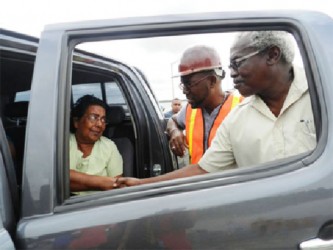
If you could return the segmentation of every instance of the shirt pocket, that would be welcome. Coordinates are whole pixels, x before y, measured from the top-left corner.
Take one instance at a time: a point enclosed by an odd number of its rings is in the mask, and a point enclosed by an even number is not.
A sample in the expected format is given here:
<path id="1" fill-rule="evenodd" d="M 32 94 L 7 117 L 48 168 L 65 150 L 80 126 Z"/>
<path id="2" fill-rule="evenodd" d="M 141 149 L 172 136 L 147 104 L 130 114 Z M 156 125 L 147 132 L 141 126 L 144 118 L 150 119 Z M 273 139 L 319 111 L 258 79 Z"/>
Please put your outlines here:
<path id="1" fill-rule="evenodd" d="M 302 151 L 306 151 L 314 149 L 314 148 L 316 145 L 316 137 L 314 121 L 311 119 L 301 119 L 299 123 L 297 124 L 295 133 L 296 131 L 297 138 L 299 142 L 301 147 L 304 147 Z"/>

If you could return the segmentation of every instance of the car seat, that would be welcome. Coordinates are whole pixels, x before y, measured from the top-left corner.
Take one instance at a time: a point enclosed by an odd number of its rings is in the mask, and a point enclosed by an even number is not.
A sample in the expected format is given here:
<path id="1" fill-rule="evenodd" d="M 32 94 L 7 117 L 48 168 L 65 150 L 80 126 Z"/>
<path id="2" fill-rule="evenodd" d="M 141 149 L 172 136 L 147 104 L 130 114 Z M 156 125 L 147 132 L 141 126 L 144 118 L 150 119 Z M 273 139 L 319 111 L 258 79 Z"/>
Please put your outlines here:
<path id="1" fill-rule="evenodd" d="M 134 148 L 132 143 L 129 138 L 124 136 L 122 132 L 120 136 L 119 136 L 117 131 L 120 131 L 122 124 L 125 119 L 125 112 L 122 106 L 110 106 L 110 110 L 109 123 L 104 133 L 107 137 L 111 139 L 116 145 L 123 159 L 123 176 L 129 177 L 133 177 L 134 171 Z"/>

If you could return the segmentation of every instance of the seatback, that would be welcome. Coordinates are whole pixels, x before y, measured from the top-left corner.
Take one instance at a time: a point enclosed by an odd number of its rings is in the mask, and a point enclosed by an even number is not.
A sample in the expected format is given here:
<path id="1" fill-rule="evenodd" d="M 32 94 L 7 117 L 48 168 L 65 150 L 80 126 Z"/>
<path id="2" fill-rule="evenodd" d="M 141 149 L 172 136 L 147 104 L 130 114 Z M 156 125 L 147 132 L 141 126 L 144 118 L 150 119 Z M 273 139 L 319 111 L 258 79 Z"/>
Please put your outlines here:
<path id="1" fill-rule="evenodd" d="M 134 175 L 133 171 L 134 165 L 133 167 L 134 161 L 134 148 L 132 143 L 130 139 L 125 135 L 121 132 L 121 126 L 125 119 L 125 112 L 122 106 L 110 106 L 110 112 L 109 123 L 104 133 L 104 135 L 111 139 L 116 145 L 123 159 L 123 175 L 127 177 L 133 177 Z"/>
<path id="2" fill-rule="evenodd" d="M 123 137 L 119 137 L 121 138 L 113 138 L 112 140 L 116 145 L 119 151 L 122 156 L 123 160 L 123 176 L 128 177 L 133 177 L 134 175 L 133 168 L 135 167 L 133 166 L 134 160 L 134 149 L 132 144 L 129 138 Z"/>
<path id="3" fill-rule="evenodd" d="M 108 125 L 106 129 L 106 136 L 110 138 L 120 137 L 116 134 L 116 129 L 122 124 L 125 118 L 125 112 L 122 106 L 110 106 L 109 113 L 108 121 Z"/>

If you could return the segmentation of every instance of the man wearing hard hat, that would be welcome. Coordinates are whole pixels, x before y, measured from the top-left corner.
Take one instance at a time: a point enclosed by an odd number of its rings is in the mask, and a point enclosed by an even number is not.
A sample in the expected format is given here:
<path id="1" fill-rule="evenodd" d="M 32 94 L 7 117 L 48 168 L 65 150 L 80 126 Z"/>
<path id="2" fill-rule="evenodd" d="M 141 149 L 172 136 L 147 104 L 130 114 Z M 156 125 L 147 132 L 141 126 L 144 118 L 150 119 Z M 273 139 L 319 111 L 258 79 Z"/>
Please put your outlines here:
<path id="1" fill-rule="evenodd" d="M 221 86 L 221 82 L 225 75 L 225 73 L 222 67 L 219 55 L 215 49 L 207 46 L 199 45 L 187 49 L 183 54 L 178 68 L 181 79 L 180 87 L 188 100 L 188 105 L 182 108 L 178 114 L 173 116 L 168 122 L 166 131 L 170 138 L 170 148 L 177 156 L 183 156 L 187 147 L 189 151 L 191 165 L 197 163 L 210 145 L 215 135 L 217 129 L 231 109 L 241 101 L 241 95 L 235 95 L 229 92 L 223 92 Z M 185 136 L 182 130 L 185 130 Z"/>

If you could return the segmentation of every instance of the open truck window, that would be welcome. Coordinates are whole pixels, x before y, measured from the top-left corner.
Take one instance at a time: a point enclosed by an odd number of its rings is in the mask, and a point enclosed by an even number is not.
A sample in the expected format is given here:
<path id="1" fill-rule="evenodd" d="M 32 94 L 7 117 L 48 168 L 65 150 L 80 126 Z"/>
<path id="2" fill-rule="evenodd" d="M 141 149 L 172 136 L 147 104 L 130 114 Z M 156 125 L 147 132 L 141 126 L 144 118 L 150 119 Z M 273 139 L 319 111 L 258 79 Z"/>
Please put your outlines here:
<path id="1" fill-rule="evenodd" d="M 110 79 L 105 79 L 103 83 L 93 84 L 89 83 L 83 84 L 72 83 L 73 95 L 77 96 L 78 88 L 86 94 L 92 94 L 104 99 L 111 106 L 120 106 L 124 108 L 126 120 L 122 126 L 128 128 L 118 130 L 111 135 L 107 131 L 106 136 L 111 139 L 116 136 L 126 137 L 130 139 L 134 151 L 130 158 L 134 159 L 132 167 L 126 166 L 126 177 L 144 178 L 155 176 L 157 170 L 157 175 L 164 174 L 177 169 L 173 164 L 166 164 L 163 158 L 155 156 L 153 152 L 156 145 L 162 149 L 166 141 L 152 140 L 155 135 L 146 129 L 150 126 L 140 117 L 144 115 L 144 119 L 153 120 L 160 115 L 160 111 L 156 104 L 166 96 L 170 98 L 181 95 L 186 98 L 179 87 L 180 77 L 178 70 L 178 66 L 181 55 L 184 50 L 196 44 L 206 45 L 214 48 L 220 53 L 222 69 L 227 73 L 222 82 L 223 91 L 235 92 L 230 64 L 240 56 L 233 59 L 229 49 L 240 31 L 233 32 L 204 32 L 197 34 L 160 35 L 146 38 L 118 39 L 105 40 L 98 42 L 80 42 L 76 48 L 80 50 L 99 55 L 101 57 L 86 60 L 87 64 L 96 68 L 104 75 L 111 75 Z M 315 116 L 304 120 L 303 124 L 299 118 L 300 131 L 308 129 L 314 139 L 314 146 L 307 150 L 297 150 L 293 154 L 286 151 L 285 157 L 277 156 L 268 161 L 247 164 L 243 162 L 241 167 L 234 167 L 215 173 L 217 179 L 224 175 L 231 176 L 243 173 L 249 176 L 259 170 L 268 173 L 274 169 L 284 172 L 284 165 L 287 172 L 288 162 L 300 162 L 309 156 L 314 149 L 316 142 L 315 128 L 320 125 L 320 117 Z M 301 72 L 302 84 L 311 90 L 311 73 L 306 71 L 309 67 L 305 57 L 305 65 L 302 58 L 302 44 L 297 43 L 294 35 L 298 38 L 297 32 L 286 32 L 290 35 L 290 46 L 294 51 L 292 62 L 294 71 Z M 277 129 L 276 133 L 289 133 L 291 137 L 293 132 L 288 131 L 288 127 L 282 127 Z M 154 104 L 154 109 L 144 108 L 146 97 Z M 272 136 L 268 139 L 267 146 L 279 142 Z M 316 97 L 313 93 L 312 101 L 308 100 L 311 110 Z M 163 128 L 154 128 L 156 134 L 161 133 Z M 243 148 L 247 145 L 241 145 L 237 148 Z M 157 113 L 151 117 L 151 112 Z M 304 138 L 304 144 L 309 143 Z M 287 144 L 282 146 L 288 148 Z M 137 92 L 142 92 L 137 96 Z M 288 139 L 284 142 L 288 143 Z"/>

